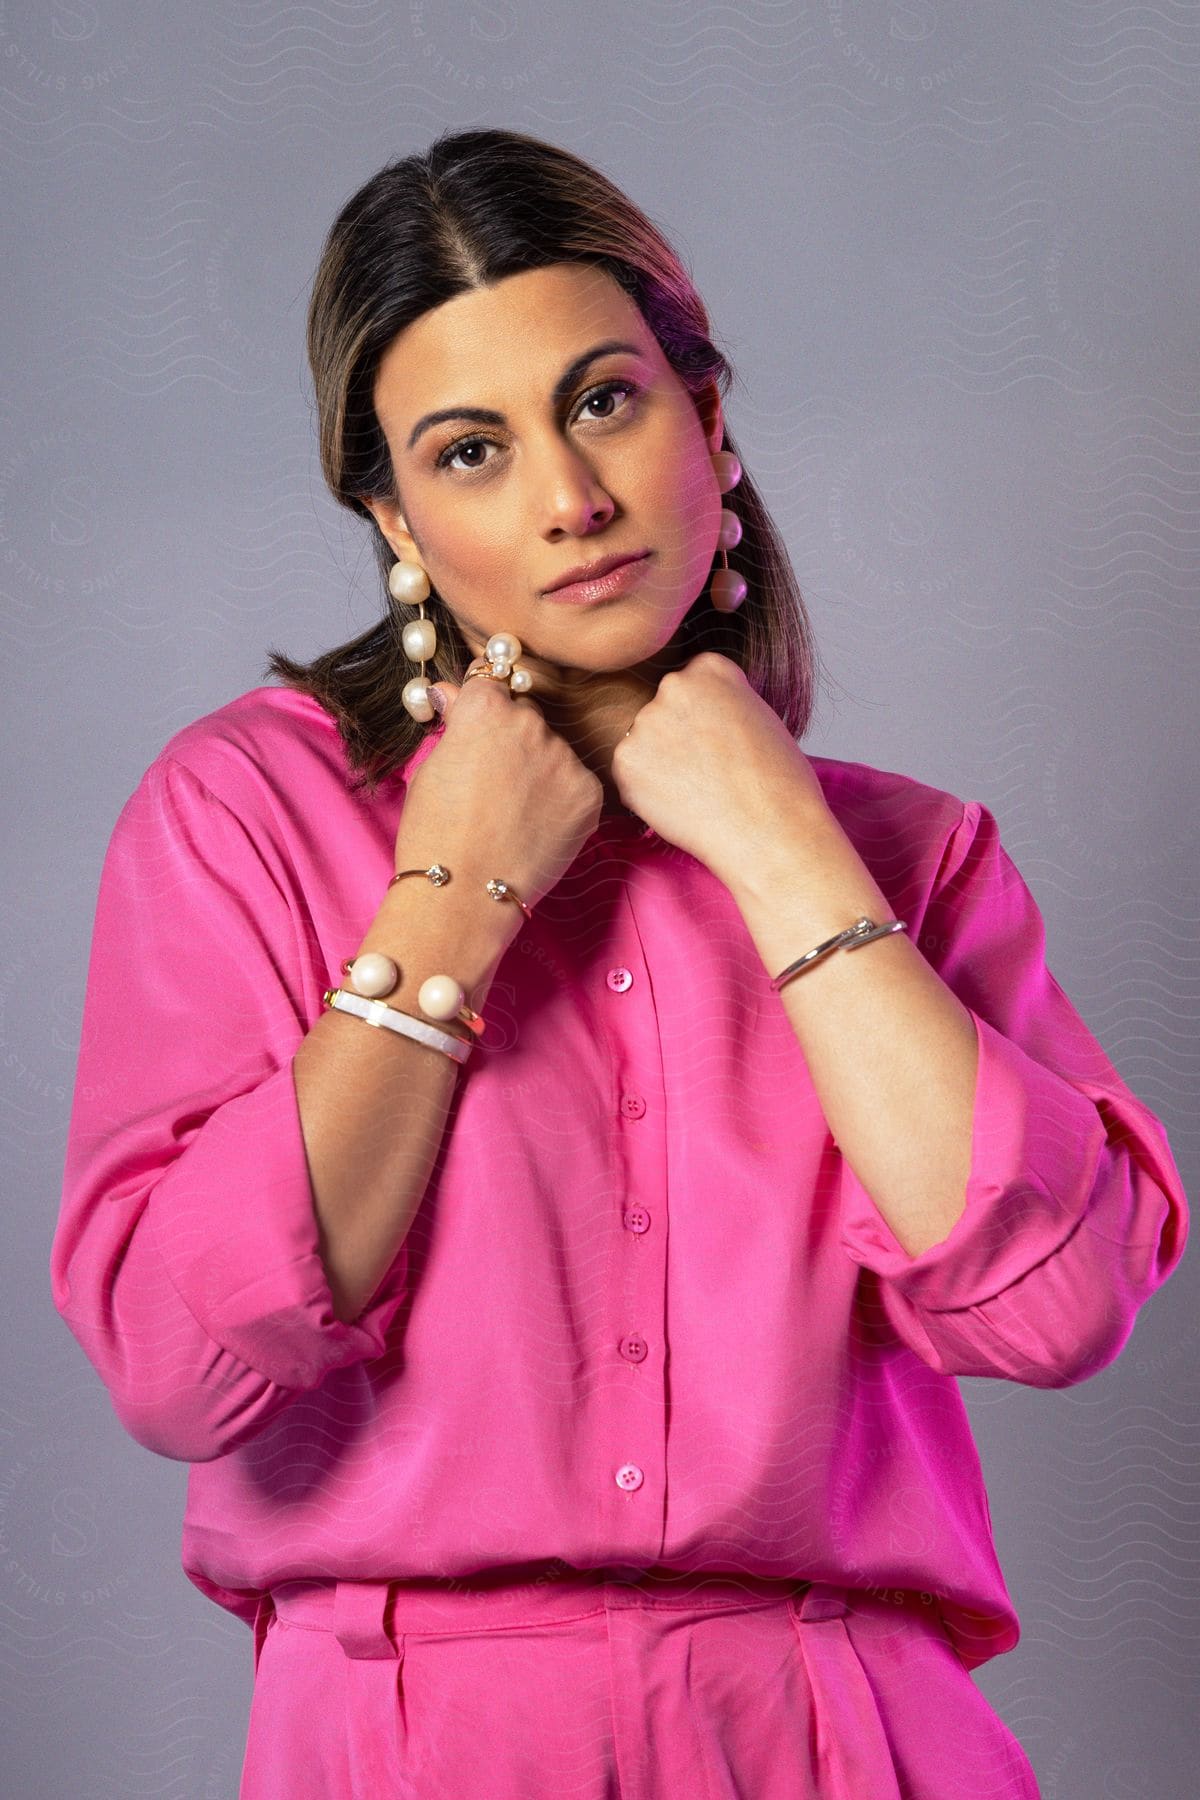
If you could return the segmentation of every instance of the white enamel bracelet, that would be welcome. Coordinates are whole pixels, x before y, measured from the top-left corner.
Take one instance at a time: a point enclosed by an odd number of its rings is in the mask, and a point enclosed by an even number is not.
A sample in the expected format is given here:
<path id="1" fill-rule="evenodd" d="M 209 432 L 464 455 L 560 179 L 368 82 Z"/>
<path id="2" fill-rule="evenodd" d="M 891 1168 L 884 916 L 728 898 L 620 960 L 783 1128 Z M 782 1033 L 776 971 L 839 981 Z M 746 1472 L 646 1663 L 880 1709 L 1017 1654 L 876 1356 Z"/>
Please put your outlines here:
<path id="1" fill-rule="evenodd" d="M 465 1063 L 474 1046 L 449 1033 L 445 1032 L 377 999 L 370 999 L 341 988 L 324 990 L 323 1001 L 327 1006 L 354 1014 L 371 1025 L 380 1026 L 410 1037 L 445 1054 L 457 1063 Z"/>

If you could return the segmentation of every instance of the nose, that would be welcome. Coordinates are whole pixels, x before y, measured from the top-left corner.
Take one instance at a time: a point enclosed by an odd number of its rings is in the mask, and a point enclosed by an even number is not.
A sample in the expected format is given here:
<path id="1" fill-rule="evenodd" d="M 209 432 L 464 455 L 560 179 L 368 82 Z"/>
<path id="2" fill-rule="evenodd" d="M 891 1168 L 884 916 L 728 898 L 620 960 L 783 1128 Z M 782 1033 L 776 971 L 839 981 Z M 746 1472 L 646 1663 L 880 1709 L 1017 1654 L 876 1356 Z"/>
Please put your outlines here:
<path id="1" fill-rule="evenodd" d="M 543 536 L 552 539 L 559 535 L 578 536 L 595 531 L 606 523 L 616 510 L 615 503 L 587 459 L 567 445 L 560 445 L 550 456 L 541 473 L 541 503 Z"/>

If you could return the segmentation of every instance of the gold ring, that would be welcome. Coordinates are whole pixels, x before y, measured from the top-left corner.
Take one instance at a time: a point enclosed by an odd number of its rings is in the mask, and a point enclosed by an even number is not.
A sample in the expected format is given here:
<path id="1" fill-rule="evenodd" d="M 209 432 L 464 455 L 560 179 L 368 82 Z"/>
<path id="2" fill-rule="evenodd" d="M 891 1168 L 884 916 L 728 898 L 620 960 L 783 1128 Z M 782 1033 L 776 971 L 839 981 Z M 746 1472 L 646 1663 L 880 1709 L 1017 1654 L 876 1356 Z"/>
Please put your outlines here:
<path id="1" fill-rule="evenodd" d="M 511 678 L 511 669 L 508 675 L 501 676 L 482 658 L 475 658 L 464 674 L 463 681 L 475 677 L 480 677 L 495 680 L 500 680 L 510 684 Z"/>

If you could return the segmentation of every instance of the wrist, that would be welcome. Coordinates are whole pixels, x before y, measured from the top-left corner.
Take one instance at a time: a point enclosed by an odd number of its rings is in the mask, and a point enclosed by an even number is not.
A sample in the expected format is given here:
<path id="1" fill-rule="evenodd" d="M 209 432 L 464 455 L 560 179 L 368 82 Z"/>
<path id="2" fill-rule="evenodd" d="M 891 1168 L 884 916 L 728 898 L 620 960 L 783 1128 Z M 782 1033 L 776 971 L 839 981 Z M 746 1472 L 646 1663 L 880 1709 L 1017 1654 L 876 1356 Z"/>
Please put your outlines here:
<path id="1" fill-rule="evenodd" d="M 736 855 L 723 859 L 720 876 L 741 907 L 769 905 L 783 892 L 809 894 L 817 904 L 832 893 L 836 903 L 836 887 L 849 876 L 857 887 L 863 878 L 874 887 L 873 880 L 837 818 L 827 809 L 798 815 L 790 813 L 784 826 L 738 846 Z"/>
<path id="2" fill-rule="evenodd" d="M 478 1010 L 478 1003 L 525 917 L 512 899 L 496 900 L 489 895 L 483 879 L 455 877 L 441 888 L 414 876 L 387 889 L 372 923 L 354 953 L 355 957 L 374 951 L 390 958 L 400 972 L 397 986 L 386 998 L 389 1003 L 415 1009 L 416 994 L 424 981 L 434 974 L 448 974 L 463 988 L 468 1003 Z"/>
<path id="3" fill-rule="evenodd" d="M 730 888 L 751 936 L 772 976 L 800 955 L 867 915 L 878 923 L 892 916 L 890 904 L 840 824 L 829 814 L 828 821 L 816 820 L 807 836 L 790 835 L 758 854 L 745 858 Z"/>

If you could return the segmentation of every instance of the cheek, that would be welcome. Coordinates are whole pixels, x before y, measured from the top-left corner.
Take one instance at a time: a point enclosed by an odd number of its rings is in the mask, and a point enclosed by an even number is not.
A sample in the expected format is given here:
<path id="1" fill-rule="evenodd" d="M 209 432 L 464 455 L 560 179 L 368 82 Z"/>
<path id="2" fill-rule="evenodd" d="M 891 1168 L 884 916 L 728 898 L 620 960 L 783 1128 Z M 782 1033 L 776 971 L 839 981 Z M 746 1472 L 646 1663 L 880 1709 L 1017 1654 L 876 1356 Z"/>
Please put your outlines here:
<path id="1" fill-rule="evenodd" d="M 665 502 L 673 521 L 681 554 L 691 567 L 705 568 L 715 553 L 724 498 L 719 491 L 713 478 L 711 461 L 705 454 L 702 458 L 692 458 L 678 474 Z"/>
<path id="2" fill-rule="evenodd" d="M 673 508 L 691 533 L 712 531 L 714 535 L 718 527 L 722 498 L 714 480 L 711 460 L 701 439 L 699 449 L 680 460 L 673 486 Z"/>
<path id="3" fill-rule="evenodd" d="M 426 546 L 430 564 L 447 583 L 470 591 L 494 579 L 498 561 L 505 553 L 494 532 L 484 530 L 478 508 L 472 517 L 470 510 L 448 507 L 434 530 L 428 533 Z"/>

